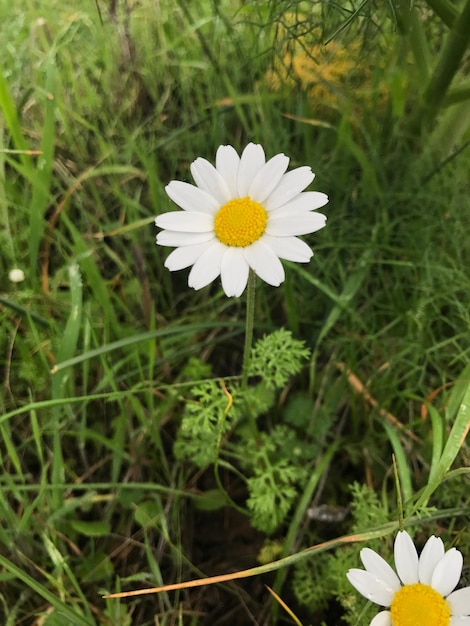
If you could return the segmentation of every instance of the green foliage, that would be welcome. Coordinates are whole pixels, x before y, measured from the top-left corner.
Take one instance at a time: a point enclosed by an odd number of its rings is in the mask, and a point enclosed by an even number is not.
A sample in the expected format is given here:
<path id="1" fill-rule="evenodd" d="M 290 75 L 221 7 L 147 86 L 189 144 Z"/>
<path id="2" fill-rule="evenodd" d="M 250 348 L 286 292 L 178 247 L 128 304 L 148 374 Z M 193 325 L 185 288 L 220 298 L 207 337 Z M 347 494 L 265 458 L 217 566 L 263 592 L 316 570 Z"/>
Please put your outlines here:
<path id="1" fill-rule="evenodd" d="M 337 550 L 333 553 L 321 553 L 299 563 L 295 566 L 292 581 L 292 587 L 300 603 L 308 607 L 313 613 L 324 610 L 332 599 L 336 598 L 341 604 L 345 611 L 343 618 L 350 624 L 357 624 L 357 617 L 364 607 L 365 602 L 351 586 L 345 575 L 350 568 L 360 568 L 359 552 L 362 546 L 351 546 Z M 375 492 L 364 485 L 354 482 L 349 488 L 351 500 L 349 504 L 351 511 L 351 518 L 349 522 L 349 532 L 363 532 L 365 528 L 377 527 L 388 521 L 388 513 L 380 502 Z M 361 616 L 361 620 L 371 619 L 376 611 L 376 607 L 370 606 L 367 612 L 367 616 Z M 380 550 L 381 542 L 377 540 L 371 540 L 366 545 L 372 549 Z"/>
<path id="2" fill-rule="evenodd" d="M 346 532 L 363 533 L 398 514 L 390 450 L 401 451 L 399 471 L 420 529 L 428 531 L 426 510 L 454 507 L 438 530 L 469 552 L 462 516 L 468 509 L 468 378 L 470 306 L 468 214 L 468 81 L 464 64 L 454 67 L 470 35 L 457 27 L 469 2 L 402 3 L 391 13 L 392 4 L 287 0 L 247 3 L 76 0 L 73 5 L 53 0 L 23 3 L 0 0 L 2 59 L 0 87 L 0 517 L 1 615 L 6 626 L 24 623 L 113 625 L 181 623 L 190 615 L 192 624 L 247 621 L 247 614 L 267 620 L 267 596 L 260 585 L 249 586 L 252 600 L 226 589 L 160 593 L 151 600 L 102 600 L 102 593 L 162 584 L 251 566 L 263 534 L 276 532 L 280 542 L 265 557 L 277 558 L 305 542 L 313 544 Z M 187 287 L 187 271 L 168 273 L 163 264 L 167 251 L 155 246 L 154 217 L 171 206 L 163 188 L 173 178 L 189 179 L 188 164 L 199 155 L 212 159 L 219 143 L 242 147 L 249 141 L 260 141 L 269 155 L 286 152 L 293 167 L 310 164 L 317 175 L 312 188 L 329 193 L 328 227 L 307 241 L 316 251 L 310 264 L 285 263 L 287 279 L 278 290 L 259 284 L 254 335 L 266 334 L 254 347 L 249 383 L 242 391 L 239 384 L 243 344 L 243 299 L 225 299 L 216 283 L 195 293 Z M 298 597 L 309 608 L 305 623 L 369 623 L 374 610 L 348 585 L 346 569 L 360 566 L 358 544 L 304 560 L 292 576 Z M 349 504 L 353 515 L 338 527 L 311 520 L 306 532 L 306 512 L 312 501 Z M 393 425 L 384 431 L 384 408 L 421 439 L 415 440 Z M 287 70 L 289 79 L 273 90 L 267 76 Z M 392 543 L 376 539 L 367 543 L 388 558 Z M 12 283 L 8 276 L 12 267 L 25 270 L 25 282 Z M 230 405 L 219 375 L 234 398 Z M 426 417 L 419 415 L 424 404 L 432 404 Z M 321 465 L 334 445 L 334 459 Z M 277 570 L 280 592 L 285 570 Z M 311 81 L 312 69 L 325 73 Z"/>
<path id="3" fill-rule="evenodd" d="M 255 528 L 269 534 L 275 531 L 284 521 L 298 493 L 298 485 L 306 479 L 306 468 L 299 464 L 298 460 L 301 454 L 301 443 L 297 438 L 294 432 L 284 426 L 277 426 L 268 434 L 262 433 L 257 441 L 248 442 L 246 458 L 252 467 L 253 475 L 247 481 L 249 496 L 247 500 L 247 505 L 250 511 L 252 523 Z"/>
<path id="4" fill-rule="evenodd" d="M 302 367 L 302 362 L 309 357 L 310 351 L 305 347 L 305 342 L 293 338 L 291 332 L 281 328 L 266 336 L 258 341 L 253 348 L 252 353 L 249 372 L 250 376 L 260 376 L 268 389 L 282 388 L 293 375 L 299 373 Z"/>
<path id="5" fill-rule="evenodd" d="M 181 425 L 179 429 L 174 449 L 176 457 L 180 459 L 191 459 L 197 467 L 202 467 L 215 462 L 218 454 L 218 446 L 220 438 L 229 431 L 232 421 L 233 412 L 230 412 L 226 396 L 216 381 L 208 381 L 193 388 L 191 392 L 192 397 L 186 402 Z"/>
<path id="6" fill-rule="evenodd" d="M 243 398 L 246 406 L 249 407 L 249 411 L 253 418 L 257 418 L 267 413 L 274 406 L 276 399 L 276 393 L 272 386 L 268 384 L 267 385 L 264 380 L 256 384 L 252 385 L 243 391 Z"/>
<path id="7" fill-rule="evenodd" d="M 299 602 L 313 613 L 324 610 L 327 606 L 332 594 L 332 578 L 330 571 L 332 560 L 330 554 L 319 554 L 313 558 L 304 560 L 295 567 L 292 578 L 292 587 Z"/>
<path id="8" fill-rule="evenodd" d="M 300 461 L 309 459 L 299 438 L 294 430 L 285 426 L 276 426 L 269 432 L 260 433 L 255 437 L 250 429 L 243 428 L 232 433 L 230 441 L 225 440 L 224 436 L 249 415 L 251 419 L 256 419 L 269 412 L 275 401 L 275 389 L 283 387 L 291 376 L 300 370 L 302 361 L 310 354 L 303 346 L 303 342 L 294 340 L 289 332 L 279 330 L 257 342 L 253 351 L 254 372 L 263 372 L 262 381 L 244 390 L 234 387 L 230 401 L 219 383 L 213 379 L 192 387 L 190 399 L 186 399 L 181 425 L 178 430 L 174 450 L 177 459 L 190 461 L 200 468 L 213 464 L 221 457 L 228 455 L 237 458 L 246 472 L 246 483 L 249 495 L 246 502 L 252 525 L 259 530 L 269 534 L 279 528 L 286 518 L 306 477 L 306 470 Z M 268 359 L 266 367 L 262 367 L 262 359 Z M 192 359 L 191 369 L 196 365 Z M 187 376 L 188 366 L 183 371 Z"/>
<path id="9" fill-rule="evenodd" d="M 351 509 L 353 520 L 351 528 L 352 532 L 361 532 L 361 529 L 379 526 L 388 520 L 388 511 L 384 508 L 384 504 L 380 502 L 377 493 L 365 485 L 354 481 L 350 488 L 352 498 L 351 505 Z"/>

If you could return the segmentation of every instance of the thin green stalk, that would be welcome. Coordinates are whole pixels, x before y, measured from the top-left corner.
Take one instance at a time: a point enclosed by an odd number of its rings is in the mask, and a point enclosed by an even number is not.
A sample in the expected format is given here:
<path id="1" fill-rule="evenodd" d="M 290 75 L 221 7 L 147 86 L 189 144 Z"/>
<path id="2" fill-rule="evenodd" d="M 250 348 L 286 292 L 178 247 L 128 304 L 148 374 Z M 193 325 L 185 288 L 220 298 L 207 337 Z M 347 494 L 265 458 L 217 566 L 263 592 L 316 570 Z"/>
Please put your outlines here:
<path id="1" fill-rule="evenodd" d="M 246 390 L 249 373 L 249 368 L 251 357 L 251 352 L 253 335 L 255 304 L 255 291 L 256 275 L 251 269 L 250 271 L 248 280 L 247 291 L 246 318 L 245 338 L 242 375 L 242 382 L 241 387 L 242 391 Z"/>
<path id="2" fill-rule="evenodd" d="M 462 59 L 470 42 L 470 0 L 468 0 L 460 14 L 456 19 L 444 45 L 437 65 L 424 92 L 421 104 L 416 110 L 415 114 L 411 121 L 411 132 L 416 132 L 423 128 L 430 127 L 437 116 L 452 81 L 459 68 Z"/>
<path id="3" fill-rule="evenodd" d="M 46 83 L 45 88 L 48 96 L 43 97 L 44 119 L 40 148 L 41 154 L 38 158 L 37 166 L 31 174 L 32 191 L 29 210 L 29 245 L 30 277 L 34 276 L 37 272 L 38 265 L 37 261 L 45 227 L 44 216 L 48 207 L 51 203 L 51 188 L 53 181 L 53 165 L 54 161 L 56 124 L 55 113 L 56 106 L 55 95 L 57 69 L 55 53 L 53 50 L 48 59 L 46 73 Z"/>
<path id="4" fill-rule="evenodd" d="M 452 26 L 458 14 L 457 7 L 448 0 L 426 0 L 427 3 L 447 26 L 450 27 Z"/>
<path id="5" fill-rule="evenodd" d="M 401 531 L 404 530 L 404 514 L 402 493 L 402 489 L 400 481 L 399 470 L 396 459 L 395 455 L 392 455 L 395 484 L 396 486 L 397 505 L 399 528 Z"/>
<path id="6" fill-rule="evenodd" d="M 255 296 L 256 274 L 250 269 L 247 288 L 246 318 L 245 337 L 242 372 L 241 391 L 243 395 L 246 390 L 248 383 L 253 337 L 253 333 L 255 309 Z M 244 401 L 246 413 L 254 439 L 258 437 L 258 428 L 255 417 L 252 412 L 250 405 L 245 395 Z"/>
<path id="7" fill-rule="evenodd" d="M 417 67 L 420 75 L 420 79 L 423 83 L 427 82 L 430 72 L 430 58 L 431 56 L 427 40 L 423 30 L 422 23 L 415 8 L 409 4 L 409 0 L 401 0 L 397 13 L 398 21 L 400 29 L 407 38 L 410 44 Z"/>

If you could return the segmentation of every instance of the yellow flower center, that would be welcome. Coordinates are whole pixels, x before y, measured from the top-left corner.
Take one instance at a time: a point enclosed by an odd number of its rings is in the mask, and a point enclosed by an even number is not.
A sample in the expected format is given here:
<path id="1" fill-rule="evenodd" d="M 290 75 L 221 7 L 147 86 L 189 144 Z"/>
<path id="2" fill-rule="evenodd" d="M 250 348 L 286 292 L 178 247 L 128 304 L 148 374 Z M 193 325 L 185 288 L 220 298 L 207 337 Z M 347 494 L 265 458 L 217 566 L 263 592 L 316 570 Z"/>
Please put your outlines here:
<path id="1" fill-rule="evenodd" d="M 214 230 L 217 237 L 222 243 L 228 246 L 247 247 L 256 241 L 261 237 L 265 230 L 268 217 L 266 211 L 261 204 L 252 200 L 249 196 L 242 198 L 236 198 L 229 201 L 220 208 L 215 216 Z"/>
<path id="2" fill-rule="evenodd" d="M 420 583 L 404 586 L 395 594 L 390 608 L 391 612 L 391 618 L 393 626 L 449 626 L 450 622 L 450 607 L 444 598 L 430 586 Z"/>

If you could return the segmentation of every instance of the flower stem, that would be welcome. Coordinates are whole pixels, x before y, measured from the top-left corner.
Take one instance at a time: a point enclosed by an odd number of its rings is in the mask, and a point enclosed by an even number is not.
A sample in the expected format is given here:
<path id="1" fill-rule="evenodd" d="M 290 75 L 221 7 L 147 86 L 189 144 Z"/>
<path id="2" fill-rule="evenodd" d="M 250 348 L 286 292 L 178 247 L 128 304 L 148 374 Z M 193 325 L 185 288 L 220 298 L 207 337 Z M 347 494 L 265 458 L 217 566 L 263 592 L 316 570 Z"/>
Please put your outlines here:
<path id="1" fill-rule="evenodd" d="M 253 334 L 255 307 L 255 292 L 256 274 L 250 269 L 248 280 L 247 291 L 246 318 L 245 337 L 243 361 L 242 376 L 241 388 L 242 392 L 246 390 L 248 380 Z"/>
<path id="2" fill-rule="evenodd" d="M 255 292 L 256 274 L 250 269 L 247 288 L 246 318 L 245 335 L 245 339 L 242 372 L 241 387 L 240 391 L 242 396 L 250 429 L 254 440 L 258 439 L 259 433 L 256 419 L 246 393 L 248 384 L 249 372 L 252 346 L 255 308 Z"/>

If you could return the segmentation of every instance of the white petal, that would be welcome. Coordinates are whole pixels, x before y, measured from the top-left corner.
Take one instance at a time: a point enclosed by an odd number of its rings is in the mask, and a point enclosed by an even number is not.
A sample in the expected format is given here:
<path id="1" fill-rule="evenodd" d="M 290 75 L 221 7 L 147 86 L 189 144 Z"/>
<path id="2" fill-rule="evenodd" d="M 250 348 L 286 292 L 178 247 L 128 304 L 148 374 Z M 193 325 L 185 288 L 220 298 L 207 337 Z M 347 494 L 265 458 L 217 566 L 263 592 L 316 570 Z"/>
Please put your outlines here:
<path id="1" fill-rule="evenodd" d="M 370 626 L 392 626 L 391 614 L 390 611 L 382 611 L 375 616 L 370 623 Z"/>
<path id="2" fill-rule="evenodd" d="M 247 284 L 249 271 L 249 267 L 244 255 L 243 248 L 235 247 L 228 247 L 223 257 L 221 267 L 221 276 L 222 286 L 226 295 L 229 297 L 233 296 L 238 297 L 242 294 Z"/>
<path id="3" fill-rule="evenodd" d="M 269 211 L 280 207 L 294 198 L 302 192 L 314 179 L 314 175 L 310 167 L 304 166 L 292 170 L 284 175 L 277 186 L 267 198 L 265 203 Z"/>
<path id="4" fill-rule="evenodd" d="M 427 541 L 423 549 L 419 558 L 419 581 L 427 585 L 431 585 L 432 574 L 436 565 L 443 557 L 445 552 L 443 543 L 441 539 L 436 537 L 433 534 Z"/>
<path id="5" fill-rule="evenodd" d="M 320 213 L 313 212 L 309 213 L 305 213 L 296 215 L 291 217 L 277 218 L 273 218 L 269 217 L 265 232 L 270 235 L 279 237 L 286 236 L 293 236 L 302 235 L 315 232 L 324 227 L 326 223 L 326 216 Z"/>
<path id="6" fill-rule="evenodd" d="M 238 197 L 238 173 L 240 161 L 240 158 L 235 149 L 230 144 L 225 146 L 220 146 L 217 151 L 216 158 L 216 168 L 226 183 L 230 191 L 231 197 Z"/>
<path id="7" fill-rule="evenodd" d="M 250 246 L 244 248 L 244 252 L 245 258 L 249 265 L 260 278 L 269 284 L 277 287 L 283 282 L 285 275 L 283 267 L 279 259 L 271 248 L 260 239 Z"/>
<path id="8" fill-rule="evenodd" d="M 222 205 L 229 201 L 231 197 L 232 197 L 228 186 L 221 174 L 217 170 L 210 162 L 202 158 L 198 158 L 192 163 L 190 167 L 192 175 L 198 187 L 209 193 L 214 198 Z"/>
<path id="9" fill-rule="evenodd" d="M 206 213 L 201 213 L 193 211 L 177 211 L 160 215 L 156 218 L 155 223 L 160 228 L 173 231 L 186 232 L 191 232 L 195 233 L 213 231 L 214 227 L 214 217 Z"/>
<path id="10" fill-rule="evenodd" d="M 418 573 L 418 555 L 414 544 L 409 534 L 405 531 L 399 531 L 395 540 L 394 549 L 395 566 L 399 577 L 404 584 L 413 584 L 419 582 Z"/>
<path id="11" fill-rule="evenodd" d="M 368 548 L 363 548 L 360 553 L 360 557 L 367 571 L 372 574 L 385 585 L 388 590 L 393 594 L 399 590 L 401 586 L 400 580 L 391 566 L 379 555 L 374 551 Z"/>
<path id="12" fill-rule="evenodd" d="M 177 271 L 188 267 L 194 264 L 197 259 L 212 245 L 212 241 L 180 247 L 179 247 L 172 251 L 165 261 L 164 265 L 171 271 Z"/>
<path id="13" fill-rule="evenodd" d="M 349 581 L 356 589 L 360 593 L 368 600 L 382 606 L 389 607 L 393 599 L 394 595 L 386 584 L 382 581 L 378 579 L 372 574 L 370 572 L 358 569 L 350 569 L 346 575 Z"/>
<path id="14" fill-rule="evenodd" d="M 157 244 L 164 246 L 176 247 L 183 246 L 194 245 L 212 240 L 214 237 L 214 232 L 196 233 L 177 232 L 169 230 L 165 230 L 157 234 L 156 240 Z"/>
<path id="15" fill-rule="evenodd" d="M 442 595 L 445 597 L 453 591 L 457 585 L 461 575 L 463 563 L 463 558 L 462 553 L 455 548 L 451 548 L 441 559 L 437 564 L 433 572 L 431 582 L 431 586 Z"/>
<path id="16" fill-rule="evenodd" d="M 466 616 L 470 616 L 470 587 L 466 587 L 457 590 L 451 593 L 446 599 L 449 604 L 451 608 L 451 615 L 458 617 Z"/>
<path id="17" fill-rule="evenodd" d="M 209 284 L 219 276 L 221 269 L 221 264 L 223 255 L 227 247 L 217 241 L 215 241 L 206 252 L 199 257 L 193 266 L 188 277 L 188 285 L 197 290 Z"/>
<path id="18" fill-rule="evenodd" d="M 295 237 L 274 237 L 264 234 L 263 236 L 263 240 L 274 252 L 279 258 L 291 261 L 304 263 L 309 262 L 314 253 L 304 241 Z"/>
<path id="19" fill-rule="evenodd" d="M 188 183 L 181 181 L 171 181 L 165 188 L 167 195 L 180 207 L 186 211 L 195 211 L 213 214 L 221 207 L 215 198 L 206 191 Z"/>
<path id="20" fill-rule="evenodd" d="M 470 626 L 470 617 L 451 617 L 449 626 Z"/>
<path id="21" fill-rule="evenodd" d="M 313 211 L 327 204 L 328 202 L 328 197 L 326 194 L 319 192 L 302 192 L 288 202 L 272 210 L 270 207 L 270 199 L 265 203 L 265 207 L 271 217 L 285 217 L 306 211 Z"/>
<path id="22" fill-rule="evenodd" d="M 252 181 L 258 172 L 265 165 L 265 154 L 262 145 L 250 143 L 245 148 L 241 156 L 238 174 L 238 179 L 237 188 L 239 197 L 246 197 Z"/>
<path id="23" fill-rule="evenodd" d="M 286 172 L 289 162 L 289 158 L 282 153 L 276 155 L 269 160 L 255 176 L 251 183 L 247 194 L 254 200 L 262 204 L 264 201 L 278 185 Z"/>

